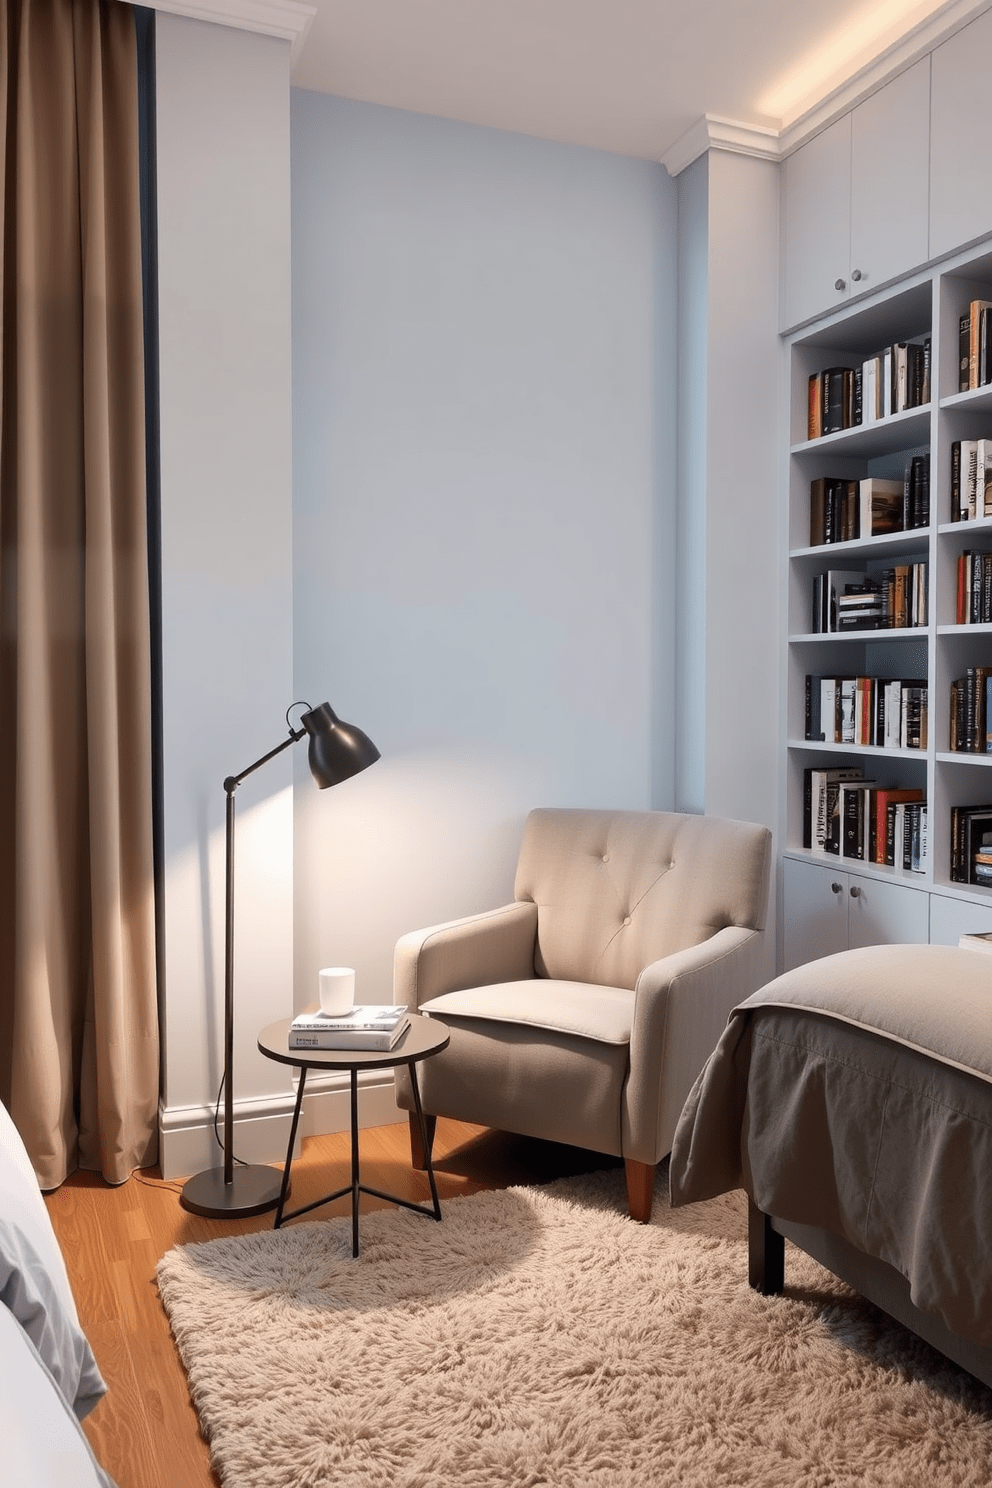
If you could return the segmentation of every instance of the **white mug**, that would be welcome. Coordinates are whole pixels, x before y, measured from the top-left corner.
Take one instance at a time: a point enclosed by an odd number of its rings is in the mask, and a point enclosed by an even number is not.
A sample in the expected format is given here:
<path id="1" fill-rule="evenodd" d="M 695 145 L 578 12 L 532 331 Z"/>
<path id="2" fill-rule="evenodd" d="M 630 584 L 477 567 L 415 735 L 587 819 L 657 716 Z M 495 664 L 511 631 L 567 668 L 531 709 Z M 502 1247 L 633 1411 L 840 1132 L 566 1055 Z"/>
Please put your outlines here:
<path id="1" fill-rule="evenodd" d="M 355 984 L 355 969 L 343 967 L 330 967 L 319 970 L 319 987 L 321 1011 L 325 1014 L 339 1017 L 348 1013 L 354 1004 Z"/>

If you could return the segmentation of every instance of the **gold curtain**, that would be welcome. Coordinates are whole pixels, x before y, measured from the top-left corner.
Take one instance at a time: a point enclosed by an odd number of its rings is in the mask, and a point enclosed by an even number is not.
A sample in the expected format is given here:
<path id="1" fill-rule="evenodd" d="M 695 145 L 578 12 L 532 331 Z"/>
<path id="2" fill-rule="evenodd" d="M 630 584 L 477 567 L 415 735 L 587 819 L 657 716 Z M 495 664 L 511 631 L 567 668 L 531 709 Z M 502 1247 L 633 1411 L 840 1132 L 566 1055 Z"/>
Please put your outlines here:
<path id="1" fill-rule="evenodd" d="M 0 157 L 2 161 L 2 349 L 0 353 L 0 1092 L 23 1136 L 43 1188 L 55 1187 L 78 1165 L 117 1183 L 157 1156 L 158 1034 L 154 947 L 149 612 L 145 493 L 142 305 L 139 199 L 137 63 L 133 12 L 118 0 L 0 0 Z"/>

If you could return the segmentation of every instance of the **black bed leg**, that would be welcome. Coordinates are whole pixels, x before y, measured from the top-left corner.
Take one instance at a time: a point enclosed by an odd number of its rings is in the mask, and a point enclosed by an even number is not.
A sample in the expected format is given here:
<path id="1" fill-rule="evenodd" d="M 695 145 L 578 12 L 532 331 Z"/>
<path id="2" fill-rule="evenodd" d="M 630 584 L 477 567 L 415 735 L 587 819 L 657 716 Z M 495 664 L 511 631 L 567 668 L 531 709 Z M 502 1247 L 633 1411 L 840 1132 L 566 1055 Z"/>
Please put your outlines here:
<path id="1" fill-rule="evenodd" d="M 784 1287 L 784 1237 L 772 1228 L 771 1218 L 760 1210 L 749 1197 L 748 1204 L 748 1232 L 749 1284 L 762 1295 L 775 1295 L 781 1293 Z"/>

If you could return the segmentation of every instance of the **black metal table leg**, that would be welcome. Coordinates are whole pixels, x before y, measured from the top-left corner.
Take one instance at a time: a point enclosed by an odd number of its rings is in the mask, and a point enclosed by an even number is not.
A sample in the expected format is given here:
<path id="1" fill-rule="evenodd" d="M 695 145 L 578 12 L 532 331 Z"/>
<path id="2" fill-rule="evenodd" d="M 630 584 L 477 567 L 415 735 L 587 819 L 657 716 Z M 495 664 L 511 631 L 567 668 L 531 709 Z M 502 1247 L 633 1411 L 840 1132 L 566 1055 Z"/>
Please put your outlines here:
<path id="1" fill-rule="evenodd" d="M 359 1231 L 358 1224 L 360 1184 L 358 1130 L 358 1088 L 357 1069 L 352 1069 L 350 1073 L 351 1140 L 352 1190 L 352 1226 L 353 1258 L 359 1255 Z"/>
<path id="2" fill-rule="evenodd" d="M 286 1200 L 290 1191 L 290 1178 L 292 1161 L 302 1104 L 307 1071 L 305 1067 L 300 1069 L 300 1074 L 296 1101 L 292 1121 L 286 1160 L 284 1167 L 279 1197 L 273 1227 L 278 1230 L 283 1221 Z"/>
<path id="3" fill-rule="evenodd" d="M 355 1055 L 347 1052 L 310 1050 L 297 1052 L 287 1046 L 289 1019 L 273 1024 L 259 1035 L 259 1048 L 265 1055 L 299 1068 L 299 1080 L 286 1158 L 273 1227 L 279 1228 L 291 1220 L 347 1195 L 351 1197 L 352 1256 L 359 1257 L 359 1198 L 363 1193 L 412 1210 L 436 1221 L 442 1220 L 439 1196 L 429 1148 L 426 1117 L 423 1108 L 416 1068 L 416 1061 L 443 1049 L 448 1044 L 448 1030 L 412 1013 L 408 1038 L 407 1057 L 401 1050 L 385 1055 L 374 1052 Z M 394 1067 L 402 1063 L 409 1068 L 431 1196 L 431 1204 L 419 1203 L 361 1183 L 359 1134 L 358 1079 L 360 1069 Z M 307 1074 L 310 1068 L 326 1069 L 348 1067 L 350 1078 L 351 1163 L 350 1182 L 337 1190 L 289 1211 L 285 1206 L 291 1190 L 291 1170 L 293 1153 L 298 1134 Z"/>
<path id="4" fill-rule="evenodd" d="M 441 1215 L 439 1199 L 432 1163 L 431 1146 L 428 1140 L 426 1121 L 422 1106 L 415 1063 L 411 1061 L 408 1066 L 420 1130 L 425 1162 L 425 1168 L 428 1175 L 435 1217 L 440 1223 Z"/>

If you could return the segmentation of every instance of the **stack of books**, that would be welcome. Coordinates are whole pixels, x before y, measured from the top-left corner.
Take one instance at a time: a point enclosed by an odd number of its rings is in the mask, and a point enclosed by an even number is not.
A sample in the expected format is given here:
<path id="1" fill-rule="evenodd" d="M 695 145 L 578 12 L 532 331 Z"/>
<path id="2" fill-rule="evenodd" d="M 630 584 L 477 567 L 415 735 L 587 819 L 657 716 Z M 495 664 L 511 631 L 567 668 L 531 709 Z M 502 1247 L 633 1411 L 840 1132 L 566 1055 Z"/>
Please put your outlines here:
<path id="1" fill-rule="evenodd" d="M 811 629 L 813 633 L 844 633 L 854 630 L 865 630 L 921 627 L 927 625 L 928 568 L 926 560 L 885 568 L 874 575 L 855 571 L 829 570 L 814 576 L 812 583 Z M 989 568 L 989 591 L 992 596 L 992 562 Z"/>
<path id="2" fill-rule="evenodd" d="M 844 677 L 807 674 L 805 693 L 805 740 L 896 749 L 926 749 L 928 740 L 928 691 L 926 682 L 915 679 L 887 679 L 868 676 Z"/>
<path id="3" fill-rule="evenodd" d="M 288 1048 L 295 1049 L 390 1051 L 411 1023 L 405 1005 L 356 1005 L 344 1016 L 331 1016 L 314 1009 L 297 1015 L 289 1026 Z"/>
<path id="4" fill-rule="evenodd" d="M 992 887 L 992 804 L 977 806 L 954 806 L 951 810 L 950 832 L 951 840 L 951 881 Z"/>
<path id="5" fill-rule="evenodd" d="M 958 563 L 955 620 L 957 624 L 992 624 L 992 552 L 974 552 L 965 549 L 959 556 Z"/>
<path id="6" fill-rule="evenodd" d="M 922 788 L 886 787 L 865 779 L 857 767 L 811 768 L 804 771 L 804 846 L 810 850 L 923 873 L 927 854 L 927 807 Z"/>
<path id="7" fill-rule="evenodd" d="M 955 440 L 951 446 L 950 521 L 976 520 L 992 515 L 992 439 Z"/>
<path id="8" fill-rule="evenodd" d="M 962 934 L 959 939 L 959 947 L 981 952 L 992 955 L 992 932 L 974 932 Z"/>
<path id="9" fill-rule="evenodd" d="M 894 343 L 854 367 L 831 367 L 811 375 L 808 381 L 807 436 L 810 440 L 852 427 L 871 423 L 909 409 L 925 406 L 931 399 L 931 338 L 927 336 L 915 341 Z M 962 336 L 967 334 L 962 317 Z"/>
<path id="10" fill-rule="evenodd" d="M 967 668 L 966 675 L 952 682 L 950 692 L 949 716 L 950 730 L 949 747 L 951 751 L 984 754 L 992 752 L 992 668 L 976 666 Z"/>
<path id="11" fill-rule="evenodd" d="M 959 392 L 973 390 L 992 381 L 992 338 L 990 334 L 990 314 L 992 302 L 981 299 L 970 300 L 967 312 L 959 316 Z"/>

